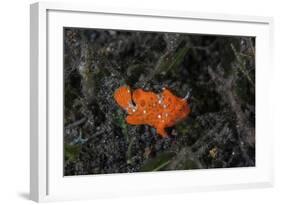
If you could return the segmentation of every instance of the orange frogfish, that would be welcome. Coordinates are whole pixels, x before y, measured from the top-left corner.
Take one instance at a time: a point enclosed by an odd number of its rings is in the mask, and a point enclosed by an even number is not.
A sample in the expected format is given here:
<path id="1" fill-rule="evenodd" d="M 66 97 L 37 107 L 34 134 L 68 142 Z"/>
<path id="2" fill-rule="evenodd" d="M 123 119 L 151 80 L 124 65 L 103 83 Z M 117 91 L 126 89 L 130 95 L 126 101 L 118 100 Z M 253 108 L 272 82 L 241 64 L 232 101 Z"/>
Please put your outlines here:
<path id="1" fill-rule="evenodd" d="M 167 137 L 168 135 L 164 128 L 171 127 L 188 116 L 190 112 L 190 108 L 186 98 L 181 98 L 176 96 L 170 91 L 164 87 L 162 92 L 158 94 L 150 91 L 145 91 L 142 89 L 137 89 L 132 92 L 128 86 L 121 86 L 114 92 L 114 97 L 119 106 L 124 109 L 127 113 L 126 122 L 132 125 L 140 125 L 145 124 L 156 128 L 157 133 L 162 137 Z"/>

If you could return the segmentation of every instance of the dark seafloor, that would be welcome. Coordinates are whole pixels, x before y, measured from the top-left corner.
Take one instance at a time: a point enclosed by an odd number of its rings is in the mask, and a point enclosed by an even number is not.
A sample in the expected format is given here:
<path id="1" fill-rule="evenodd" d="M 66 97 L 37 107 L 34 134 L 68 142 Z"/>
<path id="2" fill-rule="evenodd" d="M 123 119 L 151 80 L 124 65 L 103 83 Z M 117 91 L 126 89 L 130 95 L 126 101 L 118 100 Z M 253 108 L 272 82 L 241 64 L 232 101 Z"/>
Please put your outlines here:
<path id="1" fill-rule="evenodd" d="M 64 175 L 80 175 L 135 172 L 144 171 L 175 170 L 241 167 L 255 166 L 255 37 L 199 35 L 168 33 L 106 30 L 71 28 L 64 28 Z M 187 119 L 168 129 L 170 137 L 162 138 L 156 134 L 155 128 L 145 125 L 136 126 L 128 125 L 125 121 L 126 113 L 117 105 L 113 97 L 114 92 L 119 86 L 127 84 L 133 89 L 142 88 L 159 93 L 163 87 L 168 87 L 178 96 L 183 97 L 191 90 L 191 95 L 190 99 L 191 113 Z"/>

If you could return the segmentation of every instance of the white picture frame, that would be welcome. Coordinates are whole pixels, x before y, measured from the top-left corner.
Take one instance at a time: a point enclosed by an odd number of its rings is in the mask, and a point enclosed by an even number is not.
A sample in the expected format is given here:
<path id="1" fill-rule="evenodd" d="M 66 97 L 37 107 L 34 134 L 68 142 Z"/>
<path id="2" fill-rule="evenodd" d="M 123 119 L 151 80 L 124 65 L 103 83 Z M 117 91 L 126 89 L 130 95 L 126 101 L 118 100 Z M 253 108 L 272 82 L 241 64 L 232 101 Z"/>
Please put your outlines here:
<path id="1" fill-rule="evenodd" d="M 201 13 L 182 11 L 165 11 L 117 8 L 98 8 L 94 5 L 63 3 L 55 3 L 40 2 L 31 5 L 30 20 L 30 115 L 31 122 L 30 133 L 30 198 L 36 202 L 45 201 L 64 200 L 136 195 L 143 194 L 174 193 L 193 191 L 216 190 L 273 186 L 273 136 L 271 126 L 272 113 L 266 108 L 270 106 L 270 101 L 267 95 L 271 85 L 273 38 L 273 19 L 269 17 L 246 16 L 208 13 Z M 209 34 L 246 35 L 256 36 L 257 42 L 256 67 L 256 166 L 252 168 L 238 168 L 163 172 L 145 173 L 100 175 L 68 177 L 63 177 L 62 131 L 62 97 L 63 93 L 62 86 L 62 37 L 61 33 L 64 26 L 95 28 L 103 28 L 160 31 L 172 31 Z"/>

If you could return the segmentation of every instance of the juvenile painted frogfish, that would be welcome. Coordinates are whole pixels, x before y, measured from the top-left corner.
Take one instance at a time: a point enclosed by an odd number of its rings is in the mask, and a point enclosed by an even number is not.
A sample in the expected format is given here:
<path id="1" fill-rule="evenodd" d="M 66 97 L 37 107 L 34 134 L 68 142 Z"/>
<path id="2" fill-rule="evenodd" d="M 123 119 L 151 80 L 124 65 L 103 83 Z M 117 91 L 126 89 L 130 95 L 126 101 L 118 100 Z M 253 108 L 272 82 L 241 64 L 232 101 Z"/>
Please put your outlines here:
<path id="1" fill-rule="evenodd" d="M 132 92 L 128 86 L 121 86 L 114 92 L 114 97 L 119 106 L 124 109 L 127 113 L 126 122 L 132 125 L 140 125 L 145 124 L 156 128 L 157 133 L 162 137 L 167 137 L 168 135 L 164 128 L 171 127 L 180 121 L 181 121 L 187 117 L 191 111 L 188 103 L 186 98 L 182 98 L 175 96 L 168 88 L 163 88 L 163 91 L 160 93 L 156 93 L 149 91 L 145 91 L 142 89 L 137 89 Z"/>

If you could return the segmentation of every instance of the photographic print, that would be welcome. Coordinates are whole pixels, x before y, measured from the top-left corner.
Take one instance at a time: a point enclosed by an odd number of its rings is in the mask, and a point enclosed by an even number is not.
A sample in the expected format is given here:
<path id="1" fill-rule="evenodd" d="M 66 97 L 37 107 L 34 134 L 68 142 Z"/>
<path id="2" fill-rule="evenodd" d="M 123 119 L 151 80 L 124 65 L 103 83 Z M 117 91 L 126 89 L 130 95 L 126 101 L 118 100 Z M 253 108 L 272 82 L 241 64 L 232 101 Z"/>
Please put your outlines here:
<path id="1" fill-rule="evenodd" d="M 108 29 L 76 28 L 65 27 L 63 32 L 64 84 L 64 176 L 142 172 L 201 169 L 245 167 L 255 167 L 255 37 L 159 32 L 114 30 Z"/>

